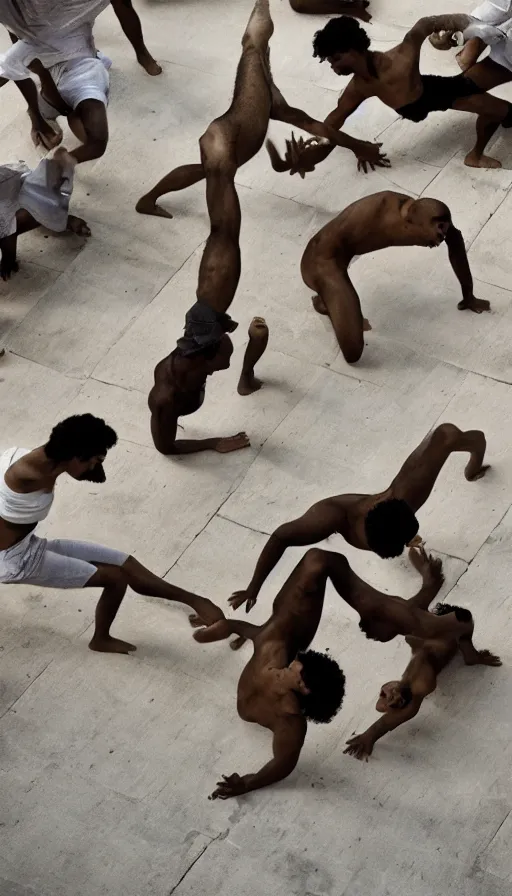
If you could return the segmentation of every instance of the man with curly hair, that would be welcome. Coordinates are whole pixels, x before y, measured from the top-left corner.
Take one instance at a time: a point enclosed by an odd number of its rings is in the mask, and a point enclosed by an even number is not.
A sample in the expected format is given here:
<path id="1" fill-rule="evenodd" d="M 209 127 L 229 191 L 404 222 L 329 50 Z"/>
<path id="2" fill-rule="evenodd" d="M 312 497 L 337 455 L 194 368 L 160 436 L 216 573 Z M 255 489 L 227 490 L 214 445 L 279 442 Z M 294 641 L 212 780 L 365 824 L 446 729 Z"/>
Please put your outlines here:
<path id="1" fill-rule="evenodd" d="M 443 423 L 427 435 L 407 459 L 388 488 L 377 494 L 346 494 L 327 498 L 316 503 L 297 519 L 282 525 L 271 535 L 260 556 L 251 581 L 246 590 L 237 592 L 229 600 L 235 609 L 245 603 L 247 612 L 253 607 L 263 584 L 289 546 L 312 546 L 337 533 L 354 547 L 374 552 L 384 559 L 400 556 L 407 545 L 414 545 L 421 541 L 418 535 L 419 524 L 415 514 L 427 500 L 446 461 L 453 452 L 469 452 L 470 458 L 465 469 L 465 477 L 469 482 L 483 477 L 488 467 L 483 464 L 486 447 L 486 440 L 483 432 L 476 430 L 463 432 L 453 424 Z"/>
<path id="2" fill-rule="evenodd" d="M 501 659 L 487 650 L 476 650 L 471 636 L 458 638 L 451 635 L 422 638 L 409 635 L 404 639 L 411 648 L 411 658 L 400 680 L 391 681 L 382 685 L 376 705 L 376 710 L 383 715 L 364 732 L 353 736 L 347 742 L 347 747 L 344 752 L 360 760 L 368 760 L 378 739 L 416 716 L 420 709 L 424 699 L 436 689 L 438 676 L 448 665 L 459 651 L 466 665 L 484 665 L 496 667 L 501 665 Z M 459 620 L 472 621 L 472 615 L 469 610 L 444 603 L 438 603 L 430 613 L 439 618 L 454 613 Z M 430 599 L 426 593 L 422 608 L 428 610 Z M 442 561 L 437 559 L 433 561 L 441 575 Z M 416 564 L 421 561 L 421 553 L 413 552 L 417 556 L 412 560 Z"/>
<path id="3" fill-rule="evenodd" d="M 486 92 L 507 80 L 492 65 L 478 64 L 458 75 L 448 77 L 421 73 L 419 65 L 422 44 L 433 33 L 459 31 L 470 37 L 475 21 L 471 16 L 462 14 L 423 17 L 409 30 L 400 44 L 385 52 L 371 50 L 369 36 L 355 19 L 346 17 L 331 19 L 323 29 L 315 34 L 313 42 L 314 55 L 322 62 L 327 61 L 338 76 L 353 76 L 339 99 L 337 107 L 325 118 L 325 124 L 336 129 L 343 127 L 347 119 L 370 97 L 376 97 L 404 118 L 416 122 L 422 121 L 433 111 L 457 110 L 477 114 L 477 141 L 466 157 L 465 164 L 474 167 L 499 167 L 499 163 L 484 155 L 485 146 L 498 126 L 512 128 L 512 104 Z M 316 146 L 297 145 L 288 140 L 286 160 L 282 161 L 272 143 L 268 147 L 274 169 L 302 173 L 314 170 L 315 166 L 332 152 L 334 145 L 328 141 Z"/>
<path id="4" fill-rule="evenodd" d="M 89 588 L 103 588 L 96 608 L 94 633 L 88 647 L 99 652 L 127 653 L 136 650 L 134 646 L 111 636 L 110 630 L 128 586 L 138 594 L 186 603 L 206 625 L 223 618 L 223 612 L 210 601 L 169 584 L 145 568 L 133 557 L 124 552 L 97 544 L 66 539 L 47 540 L 33 534 L 37 524 L 47 517 L 53 502 L 55 485 L 59 477 L 66 474 L 78 481 L 102 483 L 107 479 L 103 464 L 108 451 L 117 443 L 116 432 L 101 419 L 89 414 L 69 417 L 55 426 L 47 443 L 32 450 L 11 447 L 0 456 L 0 583 L 33 585 L 43 587 L 68 589 Z"/>

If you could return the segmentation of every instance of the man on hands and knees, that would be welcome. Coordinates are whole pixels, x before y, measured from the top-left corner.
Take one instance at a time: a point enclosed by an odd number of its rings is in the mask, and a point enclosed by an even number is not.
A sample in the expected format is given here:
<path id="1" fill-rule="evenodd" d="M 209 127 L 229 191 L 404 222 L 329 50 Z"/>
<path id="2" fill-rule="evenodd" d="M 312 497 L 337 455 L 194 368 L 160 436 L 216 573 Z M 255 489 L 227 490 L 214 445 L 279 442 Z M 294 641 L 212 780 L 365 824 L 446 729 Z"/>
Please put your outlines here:
<path id="1" fill-rule="evenodd" d="M 489 302 L 473 297 L 473 283 L 462 234 L 453 225 L 449 208 L 438 200 L 425 198 L 415 199 L 400 193 L 385 191 L 368 196 L 354 202 L 320 230 L 309 242 L 301 261 L 302 278 L 308 287 L 315 291 L 313 305 L 318 312 L 329 316 L 345 360 L 350 364 L 360 360 L 364 346 L 364 332 L 372 328 L 362 313 L 359 298 L 349 277 L 348 268 L 356 257 L 392 246 L 422 246 L 433 248 L 446 243 L 451 266 L 461 286 L 463 298 L 458 305 L 459 310 L 468 309 L 477 313 L 490 310 Z"/>
<path id="2" fill-rule="evenodd" d="M 321 618 L 327 577 L 320 551 L 309 551 L 293 572 L 275 599 L 271 616 L 263 625 L 257 626 L 235 620 L 224 620 L 195 632 L 194 637 L 202 643 L 221 640 L 233 634 L 239 636 L 232 646 L 238 648 L 246 639 L 253 642 L 253 655 L 242 673 L 238 684 L 237 699 L 238 713 L 244 721 L 256 723 L 270 730 L 273 735 L 273 756 L 257 773 L 225 775 L 209 798 L 226 799 L 276 783 L 291 774 L 297 764 L 306 735 L 308 722 L 329 723 L 341 708 L 345 689 L 345 677 L 337 663 L 327 655 L 308 649 L 315 636 Z M 191 617 L 193 626 L 201 623 Z"/>
<path id="3" fill-rule="evenodd" d="M 399 681 L 387 682 L 382 686 L 376 706 L 376 710 L 384 715 L 364 732 L 353 736 L 347 742 L 347 747 L 344 752 L 360 760 L 368 760 L 378 739 L 416 716 L 420 709 L 424 699 L 436 690 L 438 674 L 447 666 L 459 651 L 466 665 L 501 666 L 501 660 L 489 651 L 476 649 L 470 636 L 458 638 L 447 635 L 434 638 L 422 638 L 407 636 L 405 640 L 411 648 L 411 659 Z M 438 617 L 454 613 L 460 621 L 473 619 L 469 610 L 440 602 L 430 613 Z"/>
<path id="4" fill-rule="evenodd" d="M 32 450 L 9 448 L 0 459 L 0 582 L 7 584 L 27 584 L 59 589 L 100 588 L 102 592 L 96 608 L 96 622 L 90 648 L 102 652 L 128 653 L 136 647 L 111 636 L 110 629 L 128 587 L 139 594 L 183 603 L 190 607 L 206 625 L 223 618 L 223 612 L 210 601 L 169 584 L 145 568 L 133 556 L 98 544 L 64 539 L 47 540 L 33 534 L 37 524 L 48 516 L 53 500 L 55 486 L 59 477 L 66 474 L 79 481 L 102 483 L 106 480 L 104 465 L 106 454 L 117 442 L 116 432 L 101 419 L 90 414 L 69 417 L 54 428 L 46 444 Z"/>
<path id="5" fill-rule="evenodd" d="M 268 44 L 273 32 L 268 0 L 257 0 L 242 40 L 242 52 L 237 71 L 233 99 L 228 111 L 212 122 L 200 140 L 201 163 L 181 166 L 167 175 L 137 202 L 136 210 L 140 213 L 171 218 L 172 214 L 156 204 L 158 198 L 167 193 L 182 190 L 206 178 L 208 208 L 211 222 L 222 218 L 223 204 L 229 196 L 229 205 L 238 205 L 238 198 L 233 184 L 237 170 L 257 154 L 264 142 L 270 120 L 280 120 L 306 131 L 316 137 L 328 138 L 334 144 L 352 150 L 360 162 L 386 166 L 388 163 L 380 151 L 380 144 L 357 140 L 314 119 L 301 110 L 290 107 L 274 83 L 270 69 Z"/>
<path id="6" fill-rule="evenodd" d="M 485 433 L 477 430 L 463 432 L 453 424 L 443 423 L 427 435 L 405 462 L 388 488 L 375 495 L 351 494 L 330 497 L 315 504 L 301 517 L 281 526 L 271 535 L 258 560 L 253 577 L 247 589 L 236 593 L 229 600 L 234 609 L 245 603 L 248 612 L 254 605 L 262 586 L 289 546 L 311 546 L 337 533 L 355 548 L 372 551 L 384 559 L 400 556 L 405 546 L 420 543 L 419 524 L 415 514 L 427 500 L 446 461 L 453 452 L 468 452 L 470 457 L 465 469 L 465 478 L 471 482 L 484 476 L 489 467 L 483 464 L 486 447 Z"/>
<path id="7" fill-rule="evenodd" d="M 406 119 L 416 122 L 422 121 L 433 111 L 455 110 L 477 114 L 477 141 L 472 151 L 466 156 L 465 164 L 478 167 L 499 167 L 500 163 L 483 155 L 490 138 L 499 126 L 512 127 L 512 105 L 486 92 L 511 79 L 508 71 L 487 60 L 456 76 L 422 75 L 419 67 L 422 44 L 431 34 L 446 31 L 466 31 L 473 22 L 472 16 L 460 14 L 422 17 L 405 36 L 401 44 L 386 52 L 370 51 L 370 39 L 362 27 L 353 18 L 343 17 L 330 20 L 322 30 L 316 33 L 313 42 L 314 56 L 328 63 L 337 75 L 352 75 L 352 79 L 341 95 L 336 109 L 327 116 L 325 123 L 334 129 L 343 127 L 347 119 L 367 99 L 375 96 Z M 316 146 L 297 146 L 288 141 L 286 159 L 281 161 L 274 147 L 271 156 L 273 166 L 280 171 L 303 172 L 311 171 L 335 149 L 329 142 Z"/>

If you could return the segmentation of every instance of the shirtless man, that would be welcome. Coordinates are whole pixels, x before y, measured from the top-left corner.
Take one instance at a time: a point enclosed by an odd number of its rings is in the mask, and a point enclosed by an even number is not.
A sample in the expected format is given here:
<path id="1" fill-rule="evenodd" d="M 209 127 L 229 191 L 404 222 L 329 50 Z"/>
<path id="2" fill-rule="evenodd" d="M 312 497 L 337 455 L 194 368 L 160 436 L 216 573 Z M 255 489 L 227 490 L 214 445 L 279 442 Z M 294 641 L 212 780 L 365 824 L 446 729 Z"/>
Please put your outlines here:
<path id="1" fill-rule="evenodd" d="M 33 172 L 23 163 L 0 165 L 0 276 L 5 282 L 20 269 L 17 259 L 17 240 L 20 235 L 37 228 L 42 225 L 54 232 L 68 231 L 84 237 L 90 236 L 90 229 L 83 219 L 68 213 L 75 160 L 64 148 L 59 147 L 52 158 L 42 160 Z"/>
<path id="2" fill-rule="evenodd" d="M 422 44 L 433 33 L 444 31 L 465 31 L 473 21 L 470 16 L 459 14 L 421 18 L 406 35 L 401 44 L 386 52 L 370 51 L 370 38 L 354 18 L 343 17 L 330 20 L 323 30 L 316 33 L 313 43 L 314 55 L 322 61 L 327 60 L 337 75 L 354 75 L 340 98 L 336 109 L 326 117 L 325 123 L 334 128 L 342 128 L 347 118 L 367 99 L 375 96 L 403 117 L 416 122 L 424 120 L 430 112 L 451 109 L 478 114 L 476 145 L 466 157 L 465 164 L 474 167 L 496 167 L 496 161 L 484 156 L 484 148 L 499 124 L 507 128 L 512 126 L 512 104 L 486 93 L 506 80 L 501 68 L 485 61 L 474 66 L 462 74 L 450 77 L 420 74 L 419 63 Z M 275 170 L 310 171 L 333 151 L 334 146 L 328 142 L 317 146 L 295 147 L 288 140 L 286 160 L 280 160 L 275 150 L 271 158 Z"/>
<path id="3" fill-rule="evenodd" d="M 360 760 L 368 760 L 378 739 L 416 716 L 420 709 L 424 699 L 436 689 L 438 675 L 451 661 L 459 650 L 466 665 L 501 666 L 501 659 L 487 650 L 477 650 L 474 645 L 471 636 L 460 638 L 449 636 L 425 639 L 412 636 L 408 636 L 404 639 L 411 648 L 412 656 L 400 680 L 388 682 L 382 686 L 376 706 L 376 710 L 384 715 L 364 732 L 353 736 L 347 742 L 347 747 L 344 752 Z M 465 615 L 471 619 L 471 612 L 441 602 L 430 612 L 438 617 L 455 612 L 463 619 Z"/>
<path id="4" fill-rule="evenodd" d="M 438 592 L 443 580 L 436 562 L 425 555 L 415 562 L 424 582 L 418 594 L 408 601 L 378 592 L 354 574 L 343 555 L 312 548 L 298 564 L 274 601 L 272 615 L 264 625 L 256 626 L 237 620 L 223 620 L 196 632 L 194 638 L 203 643 L 224 639 L 233 634 L 238 636 L 231 646 L 236 650 L 248 639 L 254 642 L 254 655 L 242 673 L 238 687 L 237 709 L 242 719 L 260 724 L 273 732 L 273 758 L 259 772 L 242 776 L 232 774 L 219 781 L 211 798 L 228 798 L 275 783 L 289 775 L 296 766 L 307 732 L 307 719 L 318 722 L 329 722 L 340 708 L 344 693 L 344 675 L 331 657 L 307 650 L 315 635 L 321 618 L 326 583 L 329 578 L 337 592 L 361 617 L 360 628 L 368 637 L 385 643 L 400 633 L 444 636 L 449 633 L 455 637 L 471 634 L 472 626 L 467 620 L 460 621 L 454 613 L 441 619 L 434 617 L 420 608 L 426 600 L 431 601 Z M 200 624 L 192 615 L 191 622 L 193 626 Z"/>
<path id="5" fill-rule="evenodd" d="M 368 321 L 363 318 L 359 298 L 349 276 L 348 269 L 354 257 L 392 246 L 422 246 L 433 248 L 446 241 L 450 263 L 462 289 L 462 299 L 457 306 L 461 310 L 468 309 L 477 313 L 490 310 L 489 302 L 475 298 L 473 294 L 473 283 L 462 234 L 453 225 L 449 208 L 439 200 L 424 198 L 415 200 L 401 193 L 383 191 L 363 198 L 353 203 L 326 225 L 310 240 L 301 261 L 301 274 L 306 285 L 317 293 L 313 299 L 313 305 L 318 312 L 329 316 L 345 360 L 350 364 L 360 360 L 364 346 L 363 332 L 371 328 Z"/>
<path id="6" fill-rule="evenodd" d="M 262 551 L 249 586 L 245 591 L 235 592 L 229 602 L 235 609 L 245 603 L 247 612 L 253 607 L 263 584 L 288 547 L 313 545 L 337 533 L 355 548 L 372 551 L 384 559 L 400 556 L 405 546 L 420 542 L 418 535 L 419 524 L 415 514 L 427 500 L 446 461 L 453 452 L 468 452 L 470 457 L 465 469 L 465 477 L 469 482 L 482 478 L 489 466 L 483 466 L 486 444 L 484 433 L 476 430 L 463 432 L 453 424 L 443 423 L 428 434 L 407 459 L 388 488 L 375 495 L 350 494 L 330 497 L 313 505 L 302 517 L 280 526 L 272 535 Z"/>
<path id="7" fill-rule="evenodd" d="M 79 481 L 103 483 L 106 478 L 103 464 L 107 453 L 117 442 L 116 432 L 101 419 L 88 414 L 67 418 L 54 428 L 47 443 L 32 450 L 10 448 L 0 457 L 0 582 L 7 584 L 25 584 L 59 589 L 100 588 L 102 592 L 96 608 L 95 630 L 89 645 L 93 651 L 127 653 L 136 649 L 133 645 L 112 637 L 109 631 L 129 585 L 135 593 L 185 603 L 208 625 L 224 617 L 223 612 L 210 601 L 167 583 L 141 565 L 133 556 L 98 544 L 62 539 L 47 540 L 34 534 L 37 523 L 46 518 L 53 502 L 55 485 L 59 477 L 66 474 Z"/>
<path id="8" fill-rule="evenodd" d="M 140 213 L 170 218 L 172 214 L 157 205 L 157 199 L 167 193 L 182 190 L 206 178 L 207 182 L 207 200 L 212 228 L 221 226 L 224 213 L 228 219 L 219 237 L 224 244 L 229 242 L 228 253 L 232 258 L 235 246 L 238 253 L 238 238 L 240 227 L 240 210 L 234 182 L 237 169 L 254 157 L 264 143 L 270 119 L 283 121 L 302 129 L 317 137 L 324 137 L 354 152 L 360 165 L 363 161 L 382 166 L 389 164 L 379 151 L 381 145 L 358 140 L 313 119 L 301 110 L 289 106 L 273 81 L 270 69 L 268 44 L 274 29 L 267 0 L 257 0 L 242 40 L 242 52 L 237 71 L 233 99 L 230 107 L 222 116 L 214 120 L 200 139 L 201 163 L 180 166 L 166 176 L 136 203 L 136 210 Z M 225 311 L 229 303 L 219 294 L 211 307 Z M 205 266 L 212 264 L 205 250 L 206 259 Z"/>

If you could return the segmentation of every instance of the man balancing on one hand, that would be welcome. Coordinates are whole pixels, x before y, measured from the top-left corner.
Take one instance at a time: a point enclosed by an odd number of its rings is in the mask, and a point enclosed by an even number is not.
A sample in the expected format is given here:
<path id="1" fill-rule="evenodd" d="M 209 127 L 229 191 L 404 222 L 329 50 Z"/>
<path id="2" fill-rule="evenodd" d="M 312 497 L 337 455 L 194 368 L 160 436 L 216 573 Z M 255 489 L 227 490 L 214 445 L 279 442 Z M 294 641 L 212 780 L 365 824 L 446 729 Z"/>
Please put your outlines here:
<path id="1" fill-rule="evenodd" d="M 61 589 L 100 588 L 102 592 L 96 608 L 94 633 L 89 645 L 93 651 L 125 653 L 135 650 L 134 646 L 111 636 L 110 630 L 128 587 L 139 594 L 184 603 L 190 607 L 206 625 L 224 617 L 222 611 L 209 600 L 185 591 L 164 581 L 140 564 L 132 555 L 97 544 L 66 539 L 47 540 L 33 534 L 37 524 L 48 516 L 53 500 L 55 486 L 59 477 L 66 474 L 79 481 L 103 483 L 106 478 L 103 464 L 107 453 L 117 442 L 116 432 L 101 419 L 89 414 L 69 417 L 55 426 L 46 444 L 31 450 L 11 448 L 0 456 L 0 583 L 22 584 Z"/>
<path id="2" fill-rule="evenodd" d="M 201 163 L 180 166 L 166 176 L 151 190 L 138 201 L 135 209 L 140 213 L 171 218 L 172 214 L 156 204 L 158 198 L 167 193 L 182 190 L 206 178 L 208 208 L 212 225 L 215 219 L 221 227 L 223 211 L 229 220 L 222 230 L 224 241 L 231 242 L 238 238 L 240 210 L 234 182 L 237 169 L 254 157 L 263 145 L 270 120 L 280 120 L 302 129 L 317 137 L 326 137 L 335 144 L 352 150 L 360 163 L 365 162 L 385 166 L 389 164 L 380 152 L 380 144 L 357 140 L 313 119 L 301 110 L 290 107 L 274 83 L 270 69 L 268 44 L 274 29 L 267 0 L 257 0 L 242 40 L 242 52 L 237 71 L 232 103 L 227 112 L 212 122 L 200 140 Z"/>
<path id="3" fill-rule="evenodd" d="M 466 665 L 474 665 L 501 666 L 501 660 L 489 651 L 476 649 L 470 636 L 459 638 L 450 635 L 421 638 L 412 635 L 406 636 L 405 640 L 411 648 L 412 656 L 400 680 L 387 682 L 381 688 L 376 706 L 376 710 L 383 715 L 364 732 L 353 736 L 347 742 L 347 747 L 344 752 L 358 759 L 367 761 L 377 740 L 417 715 L 425 698 L 437 688 L 437 678 L 441 671 L 447 667 L 459 650 Z M 440 602 L 430 613 L 438 617 L 455 613 L 460 620 L 472 620 L 471 611 Z M 423 609 L 427 610 L 430 598 L 426 594 Z M 420 556 L 417 552 L 416 559 L 411 558 L 416 565 Z M 442 560 L 436 560 L 440 571 Z"/>
<path id="4" fill-rule="evenodd" d="M 453 424 L 444 423 L 428 434 L 405 462 L 387 489 L 375 495 L 350 494 L 330 497 L 315 504 L 301 517 L 279 527 L 271 536 L 260 555 L 251 582 L 245 591 L 236 592 L 229 600 L 235 609 L 245 603 L 247 612 L 253 607 L 263 584 L 288 547 L 313 545 L 337 533 L 353 546 L 363 550 L 371 550 L 384 559 L 399 556 L 405 546 L 420 540 L 417 536 L 419 524 L 415 514 L 427 500 L 446 461 L 453 452 L 468 452 L 470 457 L 465 469 L 465 477 L 469 482 L 483 477 L 488 467 L 483 465 L 486 443 L 484 433 L 476 430 L 464 432 Z"/>
<path id="5" fill-rule="evenodd" d="M 308 650 L 320 622 L 327 578 L 341 596 L 360 616 L 360 627 L 367 637 L 384 642 L 400 634 L 413 634 L 423 637 L 447 636 L 462 637 L 471 635 L 473 624 L 452 614 L 441 619 L 420 609 L 425 602 L 430 603 L 440 589 L 443 579 L 436 561 L 422 553 L 413 563 L 422 576 L 422 588 L 410 601 L 381 593 L 356 576 L 344 555 L 318 549 L 310 549 L 296 567 L 275 599 L 271 617 L 260 627 L 236 620 L 222 620 L 196 632 L 194 638 L 203 643 L 224 639 L 233 634 L 238 636 L 231 646 L 236 650 L 248 639 L 253 641 L 254 654 L 241 675 L 238 686 L 237 708 L 242 719 L 260 724 L 273 732 L 273 758 L 256 773 L 244 775 L 232 774 L 220 781 L 211 797 L 224 799 L 272 784 L 288 776 L 297 764 L 307 731 L 307 720 L 329 723 L 340 708 L 344 694 L 345 676 L 331 657 Z M 192 625 L 201 624 L 192 616 Z"/>
<path id="6" fill-rule="evenodd" d="M 499 167 L 499 163 L 485 156 L 484 149 L 497 126 L 512 127 L 512 104 L 485 92 L 509 79 L 496 67 L 486 65 L 487 60 L 472 67 L 463 74 L 450 77 L 420 74 L 419 66 L 422 43 L 432 34 L 443 31 L 461 31 L 467 33 L 474 21 L 471 16 L 459 14 L 422 17 L 405 36 L 401 44 L 386 52 L 370 51 L 370 38 L 354 18 L 344 17 L 333 19 L 315 35 L 313 43 L 314 55 L 322 61 L 327 60 L 336 74 L 353 76 L 340 98 L 336 109 L 326 117 L 325 123 L 334 128 L 342 128 L 347 119 L 366 99 L 375 96 L 403 117 L 415 122 L 423 121 L 430 112 L 452 109 L 477 114 L 477 141 L 466 157 L 465 165 L 476 167 Z M 288 149 L 285 161 L 280 159 L 273 145 L 269 147 L 273 166 L 278 170 L 304 173 L 311 170 L 332 152 L 335 146 L 328 142 L 317 146 L 292 145 L 288 140 Z"/>
<path id="7" fill-rule="evenodd" d="M 477 313 L 490 310 L 490 303 L 473 296 L 473 283 L 462 234 L 453 225 L 449 208 L 438 200 L 426 198 L 415 199 L 400 193 L 386 191 L 367 196 L 353 203 L 319 231 L 309 242 L 301 260 L 301 271 L 304 282 L 316 293 L 312 303 L 318 312 L 329 316 L 345 360 L 350 364 L 360 360 L 364 346 L 363 332 L 372 328 L 363 316 L 358 295 L 350 279 L 348 270 L 352 261 L 358 256 L 393 246 L 422 246 L 433 248 L 446 241 L 450 263 L 462 289 L 462 299 L 458 305 L 459 310 L 468 309 Z"/>

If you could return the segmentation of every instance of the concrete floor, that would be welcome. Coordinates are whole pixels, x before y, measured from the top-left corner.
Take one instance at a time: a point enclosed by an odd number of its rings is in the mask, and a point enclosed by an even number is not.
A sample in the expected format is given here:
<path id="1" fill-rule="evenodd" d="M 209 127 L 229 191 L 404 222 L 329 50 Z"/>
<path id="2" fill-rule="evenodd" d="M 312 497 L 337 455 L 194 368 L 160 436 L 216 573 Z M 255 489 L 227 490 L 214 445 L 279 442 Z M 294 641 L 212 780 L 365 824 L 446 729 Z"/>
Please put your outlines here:
<path id="1" fill-rule="evenodd" d="M 199 259 L 208 230 L 203 184 L 163 202 L 176 213 L 172 222 L 141 217 L 133 212 L 136 198 L 174 165 L 198 159 L 197 140 L 210 120 L 227 107 L 250 0 L 163 2 L 138 3 L 148 44 L 165 69 L 155 80 L 139 69 L 111 11 L 97 21 L 97 45 L 112 57 L 111 141 L 105 158 L 78 170 L 72 211 L 86 218 L 94 233 L 89 241 L 34 233 L 20 241 L 21 271 L 9 284 L 0 284 L 0 334 L 8 351 L 1 363 L 2 447 L 39 445 L 59 418 L 87 410 L 105 416 L 120 434 L 104 488 L 63 482 L 44 534 L 100 540 L 131 552 L 158 573 L 224 604 L 232 591 L 246 585 L 267 533 L 329 493 L 382 489 L 429 428 L 442 421 L 486 431 L 491 472 L 471 485 L 463 479 L 464 457 L 450 458 L 420 519 L 422 535 L 445 562 L 447 596 L 475 612 L 477 644 L 502 654 L 502 669 L 467 669 L 457 661 L 417 719 L 378 744 L 368 765 L 343 756 L 345 739 L 375 719 L 374 704 L 381 683 L 402 673 L 408 651 L 400 639 L 384 646 L 362 640 L 352 612 L 329 590 L 317 647 L 331 649 L 348 676 L 343 712 L 331 726 L 311 727 L 298 769 L 282 785 L 227 802 L 206 800 L 221 774 L 255 771 L 270 756 L 270 738 L 237 719 L 235 685 L 248 653 L 233 654 L 224 643 L 202 649 L 192 641 L 184 609 L 130 596 L 122 608 L 114 633 L 139 645 L 134 657 L 102 656 L 87 650 L 96 598 L 92 594 L 0 587 L 0 891 L 3 896 L 223 896 L 383 896 L 400 893 L 417 896 L 508 896 L 512 882 L 511 743 L 512 411 L 512 145 L 510 134 L 500 135 L 494 148 L 505 169 L 486 173 L 462 167 L 462 152 L 472 140 L 474 121 L 468 114 L 435 114 L 418 127 L 370 101 L 349 122 L 350 133 L 383 140 L 394 167 L 365 177 L 356 173 L 354 158 L 340 150 L 304 181 L 271 172 L 264 152 L 240 172 L 243 272 L 232 313 L 240 322 L 232 371 L 212 379 L 203 409 L 186 423 L 186 435 L 228 435 L 246 428 L 253 446 L 242 453 L 164 459 L 151 447 L 146 400 L 154 364 L 172 348 L 194 297 Z M 476 295 L 492 301 L 493 314 L 480 316 L 457 312 L 458 289 L 444 250 L 383 251 L 356 263 L 354 279 L 372 326 L 362 363 L 350 369 L 342 360 L 327 321 L 315 313 L 297 267 L 307 239 L 331 216 L 359 196 L 389 188 L 446 200 L 469 245 Z M 311 36 L 325 19 L 296 16 L 284 0 L 273 0 L 272 60 L 276 80 L 288 99 L 320 117 L 332 109 L 342 82 L 311 58 Z M 266 385 L 257 395 L 240 399 L 235 390 L 247 327 L 254 314 L 264 314 L 272 331 L 269 349 L 260 367 Z M 27 118 L 15 88 L 9 84 L 1 93 L 0 158 L 38 161 L 29 144 Z M 418 579 L 404 560 L 387 562 L 348 549 L 356 571 L 379 587 L 405 595 L 414 593 Z M 373 0 L 375 47 L 391 47 L 423 11 L 413 0 Z M 290 551 L 268 582 L 254 616 L 265 619 L 273 595 L 302 552 Z M 424 70 L 456 74 L 454 58 L 425 45 Z M 429 12 L 446 12 L 444 0 L 431 0 Z M 271 131 L 281 142 L 288 129 L 272 125 Z M 332 549 L 347 550 L 340 538 L 332 538 Z M 448 7 L 470 10 L 467 0 Z"/>

